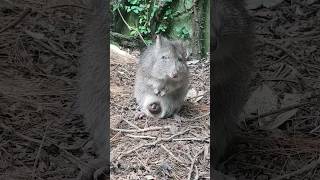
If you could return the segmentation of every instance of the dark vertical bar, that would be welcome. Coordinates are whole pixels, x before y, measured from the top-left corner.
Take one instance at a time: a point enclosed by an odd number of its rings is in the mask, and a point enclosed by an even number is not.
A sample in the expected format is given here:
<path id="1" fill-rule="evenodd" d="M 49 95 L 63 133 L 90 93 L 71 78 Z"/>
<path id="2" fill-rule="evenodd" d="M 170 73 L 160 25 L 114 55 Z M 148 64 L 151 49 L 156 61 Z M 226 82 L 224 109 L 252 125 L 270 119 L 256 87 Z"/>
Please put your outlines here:
<path id="1" fill-rule="evenodd" d="M 252 32 L 251 21 L 244 6 L 244 1 L 222 0 L 213 0 L 211 6 L 211 24 L 210 47 L 211 69 L 211 84 L 213 88 L 211 88 L 211 140 L 211 175 L 214 169 L 219 169 L 228 156 L 237 151 L 233 148 L 237 141 L 238 131 L 237 121 L 244 105 L 248 94 L 248 82 L 252 68 L 252 59 L 251 55 L 252 49 Z"/>
<path id="2" fill-rule="evenodd" d="M 92 178 L 94 172 L 105 166 L 109 166 L 109 155 L 110 149 L 109 142 L 109 107 L 110 95 L 109 81 L 110 77 L 109 54 L 109 24 L 108 26 L 109 18 L 109 2 L 104 0 L 92 0 L 92 13 L 87 20 L 85 31 L 85 44 L 83 48 L 83 55 L 80 61 L 80 89 L 79 100 L 80 108 L 84 116 L 86 125 L 93 140 L 94 145 L 94 149 L 97 154 L 97 159 L 89 163 L 90 168 L 85 168 L 85 171 L 80 175 L 82 179 L 88 179 Z M 104 172 L 108 177 L 109 170 Z"/>

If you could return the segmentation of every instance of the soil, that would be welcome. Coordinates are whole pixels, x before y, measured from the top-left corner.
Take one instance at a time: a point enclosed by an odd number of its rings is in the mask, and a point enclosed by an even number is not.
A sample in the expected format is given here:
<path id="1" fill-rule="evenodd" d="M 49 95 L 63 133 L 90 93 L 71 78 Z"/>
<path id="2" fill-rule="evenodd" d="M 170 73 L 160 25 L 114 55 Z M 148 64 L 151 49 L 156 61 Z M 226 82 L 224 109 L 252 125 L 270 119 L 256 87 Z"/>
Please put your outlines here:
<path id="1" fill-rule="evenodd" d="M 320 51 L 319 47 L 320 41 L 320 6 L 319 1 L 284 1 L 273 8 L 261 8 L 249 11 L 254 20 L 256 34 L 255 51 L 256 71 L 250 86 L 252 94 L 249 100 L 256 109 L 254 113 L 246 113 L 246 119 L 240 123 L 243 131 L 243 136 L 237 148 L 238 153 L 235 154 L 226 162 L 224 172 L 233 176 L 240 180 L 249 179 L 266 180 L 270 179 L 275 180 L 285 179 L 296 180 L 315 180 L 320 179 L 320 164 L 319 155 L 320 151 L 319 137 L 320 133 L 319 110 L 319 99 Z M 274 108 L 266 110 L 269 106 Z"/>
<path id="2" fill-rule="evenodd" d="M 80 160 L 92 159 L 93 155 L 85 145 L 89 137 L 82 122 L 82 117 L 73 111 L 78 90 L 76 79 L 81 41 L 83 34 L 83 19 L 87 7 L 61 4 L 56 3 L 60 1 L 27 1 L 1 1 L 0 8 L 0 82 L 1 86 L 0 91 L 0 180 L 37 179 L 46 179 L 51 180 L 75 178 L 79 171 L 78 165 Z M 70 4 L 80 3 L 69 1 Z"/>

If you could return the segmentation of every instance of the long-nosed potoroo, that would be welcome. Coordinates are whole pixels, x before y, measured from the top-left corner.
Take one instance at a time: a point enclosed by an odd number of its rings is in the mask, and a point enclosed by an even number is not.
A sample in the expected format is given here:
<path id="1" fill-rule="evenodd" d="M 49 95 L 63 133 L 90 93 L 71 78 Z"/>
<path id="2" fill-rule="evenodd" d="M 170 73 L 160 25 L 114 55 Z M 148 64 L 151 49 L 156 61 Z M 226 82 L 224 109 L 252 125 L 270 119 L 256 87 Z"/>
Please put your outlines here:
<path id="1" fill-rule="evenodd" d="M 187 43 L 180 41 L 171 41 L 163 37 L 158 35 L 154 44 L 146 49 L 142 54 L 138 62 L 135 83 L 134 94 L 139 110 L 134 118 L 141 118 L 146 115 L 151 117 L 164 118 L 172 116 L 180 110 L 184 102 L 184 99 L 188 91 L 189 77 L 189 71 L 186 62 L 190 55 L 189 50 L 187 47 Z"/>

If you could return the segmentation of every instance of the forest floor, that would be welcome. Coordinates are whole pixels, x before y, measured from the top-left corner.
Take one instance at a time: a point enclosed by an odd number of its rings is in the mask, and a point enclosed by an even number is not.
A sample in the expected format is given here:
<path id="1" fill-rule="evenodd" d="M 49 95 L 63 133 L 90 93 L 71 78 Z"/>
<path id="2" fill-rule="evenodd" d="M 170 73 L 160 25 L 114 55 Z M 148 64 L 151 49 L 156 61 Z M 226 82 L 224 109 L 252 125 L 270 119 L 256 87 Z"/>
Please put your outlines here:
<path id="1" fill-rule="evenodd" d="M 78 91 L 76 79 L 78 68 L 78 61 L 80 53 L 81 38 L 83 37 L 83 18 L 86 12 L 86 6 L 67 4 L 79 4 L 79 0 L 70 2 L 26 0 L 13 1 L 0 1 L 0 102 L 0 180 L 11 180 L 44 179 L 52 180 L 69 179 L 74 179 L 79 172 L 79 161 L 93 158 L 88 147 L 83 145 L 88 141 L 88 135 L 82 122 L 82 117 L 72 111 Z"/>
<path id="2" fill-rule="evenodd" d="M 240 143 L 237 149 L 239 153 L 235 154 L 226 162 L 224 172 L 233 176 L 240 180 L 248 179 L 267 180 L 278 180 L 282 179 L 299 180 L 315 180 L 320 179 L 320 111 L 319 100 L 320 86 L 320 6 L 319 1 L 284 1 L 273 8 L 261 8 L 249 11 L 254 20 L 256 34 L 255 51 L 256 71 L 250 86 L 252 92 L 245 109 L 245 119 L 240 122 L 243 130 L 243 137 L 244 143 Z"/>
<path id="3" fill-rule="evenodd" d="M 136 61 L 122 63 L 119 58 L 118 61 L 111 65 L 111 76 L 110 80 L 111 98 L 110 102 L 111 144 L 111 162 L 114 164 L 111 172 L 111 179 L 153 179 L 192 179 L 196 176 L 201 179 L 210 179 L 210 159 L 209 146 L 210 134 L 209 111 L 210 73 L 210 64 L 208 59 L 197 60 L 195 59 L 187 62 L 190 72 L 190 84 L 187 102 L 180 114 L 180 119 L 169 118 L 165 119 L 146 118 L 134 120 L 137 105 L 133 96 L 136 65 Z M 128 51 L 131 55 L 135 55 L 139 59 L 139 51 L 133 52 Z"/>
<path id="4" fill-rule="evenodd" d="M 93 159 L 88 142 L 88 136 L 81 121 L 82 117 L 71 112 L 78 89 L 76 79 L 83 26 L 83 16 L 86 10 L 77 0 L 69 1 L 67 5 L 55 6 L 58 0 L 46 1 L 27 0 L 13 1 L 14 5 L 0 3 L 0 171 L 0 180 L 46 179 L 50 180 L 71 179 L 77 176 L 79 160 Z M 244 142 L 238 145 L 239 152 L 226 161 L 224 172 L 241 180 L 248 179 L 266 180 L 270 179 L 315 180 L 320 179 L 320 138 L 320 109 L 316 100 L 319 93 L 320 76 L 320 6 L 318 2 L 306 1 L 291 4 L 290 1 L 285 1 L 273 8 L 262 8 L 250 11 L 254 18 L 256 33 L 255 57 L 257 70 L 250 86 L 252 91 L 251 96 L 245 109 L 246 117 L 240 122 L 243 132 Z M 209 179 L 209 169 L 209 62 L 205 59 L 189 62 L 192 78 L 190 90 L 191 98 L 181 113 L 181 119 L 154 119 L 148 118 L 137 120 L 132 119 L 137 108 L 132 95 L 135 71 L 135 62 L 117 63 L 110 65 L 111 86 L 110 119 L 112 129 L 110 134 L 112 166 L 111 173 L 113 179 L 188 179 L 189 176 Z M 139 57 L 139 52 L 129 50 L 132 55 Z"/>

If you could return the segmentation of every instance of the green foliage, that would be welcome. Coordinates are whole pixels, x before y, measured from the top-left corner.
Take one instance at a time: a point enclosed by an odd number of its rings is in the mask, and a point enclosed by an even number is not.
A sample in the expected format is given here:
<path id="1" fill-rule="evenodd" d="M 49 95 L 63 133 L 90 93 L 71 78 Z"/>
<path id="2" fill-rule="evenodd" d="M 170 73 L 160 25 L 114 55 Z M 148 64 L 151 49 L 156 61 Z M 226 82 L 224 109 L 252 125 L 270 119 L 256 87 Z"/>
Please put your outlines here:
<path id="1" fill-rule="evenodd" d="M 173 10 L 174 3 L 173 0 L 122 0 L 122 2 L 118 1 L 112 4 L 112 9 L 115 15 L 119 15 L 117 11 L 119 10 L 122 14 L 126 14 L 130 16 L 130 15 L 135 17 L 138 19 L 134 25 L 130 24 L 129 30 L 131 36 L 137 36 L 141 35 L 145 40 L 147 44 L 151 42 L 150 39 L 153 34 L 167 34 L 170 28 L 170 25 L 174 19 L 178 16 L 182 14 L 182 12 L 177 12 Z M 179 37 L 185 39 L 190 37 L 190 33 L 187 28 L 183 27 L 175 30 L 177 31 Z"/>
<path id="2" fill-rule="evenodd" d="M 189 39 L 190 38 L 190 34 L 189 30 L 185 27 L 184 26 L 182 27 L 178 27 L 174 30 L 177 32 L 179 38 L 184 39 Z"/>

